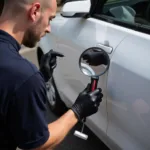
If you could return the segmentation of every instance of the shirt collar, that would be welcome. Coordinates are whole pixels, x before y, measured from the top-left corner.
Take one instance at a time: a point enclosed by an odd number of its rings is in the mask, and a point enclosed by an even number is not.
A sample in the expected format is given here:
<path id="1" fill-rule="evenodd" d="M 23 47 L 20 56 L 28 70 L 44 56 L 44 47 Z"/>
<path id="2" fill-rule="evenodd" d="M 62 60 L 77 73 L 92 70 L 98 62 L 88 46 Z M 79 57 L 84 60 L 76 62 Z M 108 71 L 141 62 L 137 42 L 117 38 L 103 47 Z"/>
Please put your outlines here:
<path id="1" fill-rule="evenodd" d="M 8 33 L 3 30 L 0 30 L 0 40 L 4 40 L 6 43 L 10 43 L 14 48 L 17 52 L 21 49 L 21 47 L 19 43 L 18 43 L 14 37 L 13 37 Z"/>

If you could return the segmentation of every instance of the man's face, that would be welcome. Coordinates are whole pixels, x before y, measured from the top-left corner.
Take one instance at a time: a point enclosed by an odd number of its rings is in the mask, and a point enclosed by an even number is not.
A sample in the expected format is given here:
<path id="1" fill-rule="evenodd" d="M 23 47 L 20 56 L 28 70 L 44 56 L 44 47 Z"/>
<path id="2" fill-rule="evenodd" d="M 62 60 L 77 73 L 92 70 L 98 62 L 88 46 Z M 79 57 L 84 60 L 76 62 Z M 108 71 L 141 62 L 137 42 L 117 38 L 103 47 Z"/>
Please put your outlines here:
<path id="1" fill-rule="evenodd" d="M 50 7 L 45 9 L 45 10 L 42 11 L 37 9 L 39 8 L 35 6 L 32 11 L 32 7 L 30 13 L 32 14 L 29 14 L 32 19 L 32 23 L 30 23 L 30 24 L 26 31 L 23 39 L 23 43 L 21 43 L 27 47 L 32 48 L 36 46 L 37 42 L 39 42 L 42 37 L 45 36 L 46 33 L 50 33 L 51 29 L 50 26 L 50 22 L 55 16 L 57 7 L 56 0 L 52 0 Z M 33 12 L 33 15 L 32 13 Z"/>

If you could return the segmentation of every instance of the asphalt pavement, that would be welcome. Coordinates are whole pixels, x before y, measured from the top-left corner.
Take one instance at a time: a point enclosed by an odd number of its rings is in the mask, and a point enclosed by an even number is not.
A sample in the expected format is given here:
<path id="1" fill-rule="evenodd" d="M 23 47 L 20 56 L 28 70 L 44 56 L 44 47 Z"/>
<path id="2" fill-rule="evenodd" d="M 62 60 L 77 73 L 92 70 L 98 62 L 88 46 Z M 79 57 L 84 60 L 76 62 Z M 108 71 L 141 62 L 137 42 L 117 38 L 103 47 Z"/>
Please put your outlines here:
<path id="1" fill-rule="evenodd" d="M 85 126 L 84 132 L 89 136 L 88 140 L 79 139 L 79 138 L 73 135 L 75 130 L 80 130 L 82 126 L 81 125 L 79 122 L 69 133 L 67 136 L 62 142 L 59 146 L 57 146 L 55 150 L 109 150 L 93 133 Z M 55 114 L 54 115 L 51 111 L 48 106 L 47 104 L 47 119 L 48 123 L 52 123 L 51 122 L 56 120 L 58 118 Z"/>

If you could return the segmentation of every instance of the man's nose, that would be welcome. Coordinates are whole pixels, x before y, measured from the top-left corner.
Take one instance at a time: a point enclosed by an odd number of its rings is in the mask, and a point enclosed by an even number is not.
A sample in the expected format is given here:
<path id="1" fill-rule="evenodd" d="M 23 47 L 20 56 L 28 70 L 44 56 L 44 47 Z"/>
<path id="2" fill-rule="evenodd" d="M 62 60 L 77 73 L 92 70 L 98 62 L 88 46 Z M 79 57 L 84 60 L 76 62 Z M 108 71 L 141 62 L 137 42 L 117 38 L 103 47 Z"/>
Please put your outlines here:
<path id="1" fill-rule="evenodd" d="M 46 32 L 49 33 L 51 32 L 51 26 L 49 24 L 46 29 Z"/>

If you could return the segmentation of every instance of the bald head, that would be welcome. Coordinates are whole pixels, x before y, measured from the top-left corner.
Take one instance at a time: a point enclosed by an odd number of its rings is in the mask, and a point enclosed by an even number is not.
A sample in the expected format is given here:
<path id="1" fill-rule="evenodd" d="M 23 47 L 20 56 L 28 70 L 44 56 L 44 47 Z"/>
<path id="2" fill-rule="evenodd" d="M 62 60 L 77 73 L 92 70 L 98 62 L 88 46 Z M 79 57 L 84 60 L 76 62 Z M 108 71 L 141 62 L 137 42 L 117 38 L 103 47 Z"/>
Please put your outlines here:
<path id="1" fill-rule="evenodd" d="M 5 1 L 4 4 L 4 12 L 8 11 L 12 13 L 11 14 L 15 15 L 14 14 L 18 15 L 17 14 L 17 13 L 21 13 L 26 7 L 28 7 L 34 3 L 38 3 L 40 4 L 40 8 L 42 11 L 49 7 L 51 7 L 52 3 L 53 0 L 3 0 Z"/>
<path id="2" fill-rule="evenodd" d="M 38 2 L 44 5 L 48 4 L 49 5 L 50 4 L 52 0 L 5 0 L 5 4 L 11 4 L 13 7 L 13 4 L 31 4 L 37 2 Z"/>

